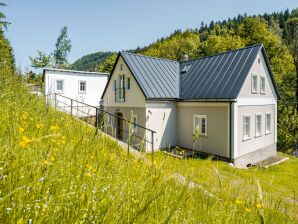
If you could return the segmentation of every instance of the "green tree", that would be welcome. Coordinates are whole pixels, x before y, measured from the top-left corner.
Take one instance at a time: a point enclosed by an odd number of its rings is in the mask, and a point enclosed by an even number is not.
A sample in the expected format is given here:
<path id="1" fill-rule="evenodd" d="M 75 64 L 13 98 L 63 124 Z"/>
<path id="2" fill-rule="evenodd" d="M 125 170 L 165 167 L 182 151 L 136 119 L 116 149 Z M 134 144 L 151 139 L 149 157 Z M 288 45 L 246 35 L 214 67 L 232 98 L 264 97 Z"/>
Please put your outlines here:
<path id="1" fill-rule="evenodd" d="M 0 14 L 0 27 L 4 26 L 7 30 L 7 27 L 10 23 L 6 21 L 6 17 L 1 11 Z M 0 2 L 0 7 L 4 7 L 7 6 L 5 3 Z"/>
<path id="2" fill-rule="evenodd" d="M 296 110 L 298 113 L 298 18 L 291 18 L 286 22 L 285 31 L 285 38 L 284 36 L 285 43 L 292 56 L 296 70 Z"/>
<path id="3" fill-rule="evenodd" d="M 112 73 L 111 72 L 115 63 L 117 57 L 117 53 L 113 53 L 108 57 L 106 58 L 104 62 L 99 65 L 99 71 L 104 72 Z"/>
<path id="4" fill-rule="evenodd" d="M 3 27 L 6 28 L 10 23 L 6 21 L 5 22 L 6 17 L 1 11 L 0 13 L 0 70 L 4 71 L 6 71 L 2 74 L 11 75 L 14 73 L 15 69 L 14 60 L 13 51 L 8 41 L 5 37 L 3 29 Z M 6 6 L 6 4 L 0 2 L 0 7 Z"/>
<path id="5" fill-rule="evenodd" d="M 66 67 L 68 63 L 67 59 L 68 55 L 71 50 L 72 44 L 71 46 L 71 41 L 72 40 L 68 39 L 67 28 L 65 25 L 60 31 L 60 34 L 55 45 L 56 49 L 55 48 L 54 54 L 55 66 L 60 68 L 62 67 Z"/>
<path id="6" fill-rule="evenodd" d="M 38 68 L 52 67 L 53 66 L 52 62 L 53 64 L 53 59 L 52 54 L 46 55 L 46 53 L 41 52 L 43 51 L 38 50 L 37 53 L 38 51 L 38 56 L 36 58 L 32 58 L 30 55 L 29 58 L 31 62 L 31 67 L 33 67 L 37 69 Z"/>

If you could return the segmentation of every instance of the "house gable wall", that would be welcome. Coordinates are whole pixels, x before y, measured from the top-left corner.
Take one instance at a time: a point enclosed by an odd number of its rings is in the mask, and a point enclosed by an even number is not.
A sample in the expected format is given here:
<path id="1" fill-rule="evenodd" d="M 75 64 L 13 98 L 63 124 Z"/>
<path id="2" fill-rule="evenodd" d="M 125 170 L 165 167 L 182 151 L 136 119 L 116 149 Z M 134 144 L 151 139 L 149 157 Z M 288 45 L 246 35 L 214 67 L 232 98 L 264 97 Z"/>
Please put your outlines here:
<path id="1" fill-rule="evenodd" d="M 106 107 L 145 107 L 145 97 L 133 76 L 130 71 L 128 67 L 121 56 L 120 55 L 119 60 L 118 60 L 110 80 L 106 89 L 105 93 L 103 97 L 104 105 Z M 118 76 L 120 75 L 125 75 L 125 101 L 123 102 L 115 102 L 114 80 L 117 80 L 117 84 L 118 82 Z M 130 79 L 130 89 L 127 89 L 127 80 L 128 76 Z M 122 71 L 121 68 L 121 64 L 122 66 Z"/>
<path id="2" fill-rule="evenodd" d="M 238 98 L 277 98 L 271 77 L 267 66 L 265 60 L 263 53 L 260 51 L 251 69 L 251 70 L 246 78 L 244 83 L 239 94 Z M 258 84 L 257 87 L 257 91 L 256 93 L 252 93 L 252 74 L 257 75 Z M 265 92 L 264 94 L 259 91 L 261 90 L 260 83 L 260 79 L 261 75 L 265 77 Z"/>

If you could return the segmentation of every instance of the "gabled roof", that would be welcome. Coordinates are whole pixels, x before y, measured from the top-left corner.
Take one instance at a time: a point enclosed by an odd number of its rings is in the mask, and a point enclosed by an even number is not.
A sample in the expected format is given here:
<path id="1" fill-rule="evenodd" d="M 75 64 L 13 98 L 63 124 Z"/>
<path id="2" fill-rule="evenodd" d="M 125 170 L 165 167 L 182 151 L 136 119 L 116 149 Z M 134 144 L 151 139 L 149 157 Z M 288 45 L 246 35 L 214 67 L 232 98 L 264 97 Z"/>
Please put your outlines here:
<path id="1" fill-rule="evenodd" d="M 188 71 L 180 75 L 180 99 L 186 100 L 193 99 L 236 99 L 247 76 L 262 46 L 262 44 L 223 53 L 190 61 L 181 63 L 181 69 L 187 65 L 189 66 Z"/>
<path id="2" fill-rule="evenodd" d="M 181 62 L 151 57 L 124 52 L 119 52 L 115 65 L 121 55 L 142 91 L 146 99 L 171 100 L 235 100 L 238 96 L 245 81 L 260 51 L 263 53 L 272 81 L 276 94 L 279 100 L 280 95 L 276 86 L 273 75 L 270 68 L 268 59 L 264 48 L 262 44 L 258 44 L 244 48 L 185 62 Z"/>
<path id="3" fill-rule="evenodd" d="M 144 93 L 147 98 L 179 98 L 179 62 L 175 61 L 157 58 L 151 57 L 135 54 L 125 52 L 121 52 L 120 54 L 124 60 L 134 76 L 137 82 L 140 86 Z"/>

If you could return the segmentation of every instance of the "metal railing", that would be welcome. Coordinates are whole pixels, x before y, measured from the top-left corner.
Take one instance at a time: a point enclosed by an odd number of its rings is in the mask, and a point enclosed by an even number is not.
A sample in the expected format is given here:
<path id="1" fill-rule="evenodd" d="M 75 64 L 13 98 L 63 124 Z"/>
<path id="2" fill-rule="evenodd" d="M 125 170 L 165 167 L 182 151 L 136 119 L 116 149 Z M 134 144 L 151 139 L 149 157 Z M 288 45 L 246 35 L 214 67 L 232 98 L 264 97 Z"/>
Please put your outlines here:
<path id="1" fill-rule="evenodd" d="M 67 113 L 80 119 L 95 127 L 96 129 L 96 134 L 98 134 L 98 130 L 100 130 L 111 136 L 128 144 L 128 154 L 131 146 L 132 147 L 137 150 L 142 151 L 147 151 L 151 149 L 152 159 L 153 161 L 154 157 L 154 135 L 155 131 L 142 126 L 137 123 L 132 122 L 132 117 L 130 120 L 123 116 L 125 113 L 121 112 L 120 110 L 115 113 L 106 111 L 101 107 L 96 107 L 62 95 L 55 93 L 53 94 L 49 94 L 45 96 L 47 105 L 54 106 L 58 110 Z"/>

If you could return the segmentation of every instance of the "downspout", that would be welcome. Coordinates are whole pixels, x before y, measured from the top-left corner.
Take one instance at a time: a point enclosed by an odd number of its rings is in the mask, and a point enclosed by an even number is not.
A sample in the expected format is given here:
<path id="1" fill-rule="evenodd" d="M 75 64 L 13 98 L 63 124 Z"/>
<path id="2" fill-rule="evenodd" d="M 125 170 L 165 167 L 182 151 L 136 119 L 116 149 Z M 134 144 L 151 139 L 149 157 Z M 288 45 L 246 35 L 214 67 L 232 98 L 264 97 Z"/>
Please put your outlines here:
<path id="1" fill-rule="evenodd" d="M 233 129 L 232 122 L 232 102 L 230 102 L 229 117 L 229 160 L 232 164 L 233 162 L 233 156 L 232 141 L 232 132 L 233 134 L 232 127 Z"/>

